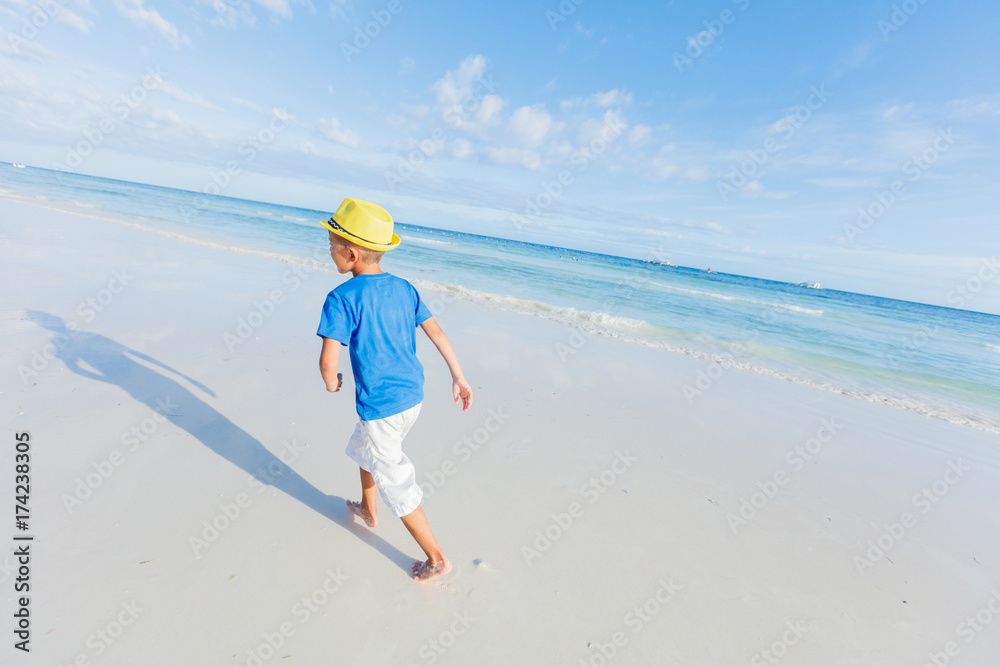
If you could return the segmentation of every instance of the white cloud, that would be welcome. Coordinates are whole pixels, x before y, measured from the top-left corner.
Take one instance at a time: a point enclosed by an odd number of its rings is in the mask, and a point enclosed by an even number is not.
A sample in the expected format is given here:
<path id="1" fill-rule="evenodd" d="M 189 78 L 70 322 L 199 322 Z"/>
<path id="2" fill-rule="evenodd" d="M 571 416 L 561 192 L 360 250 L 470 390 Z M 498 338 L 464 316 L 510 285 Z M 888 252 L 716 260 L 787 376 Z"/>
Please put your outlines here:
<path id="1" fill-rule="evenodd" d="M 589 146 L 598 139 L 612 143 L 620 137 L 628 127 L 628 123 L 624 119 L 620 111 L 616 109 L 606 111 L 601 118 L 591 118 L 581 123 L 578 129 L 578 146 Z"/>
<path id="2" fill-rule="evenodd" d="M 56 54 L 42 46 L 35 40 L 25 40 L 18 34 L 6 31 L 0 26 L 0 52 L 23 59 L 33 61 L 44 64 L 56 58 Z"/>
<path id="3" fill-rule="evenodd" d="M 169 82 L 164 80 L 157 87 L 158 90 L 171 97 L 179 101 L 212 110 L 221 111 L 222 109 L 216 105 L 209 102 L 199 95 L 190 93 Z"/>
<path id="4" fill-rule="evenodd" d="M 276 118 L 288 124 L 291 124 L 295 122 L 296 116 L 288 112 L 285 108 L 279 107 L 272 107 L 270 113 Z"/>
<path id="5" fill-rule="evenodd" d="M 645 143 L 651 134 L 651 127 L 640 124 L 632 127 L 628 135 L 628 141 L 634 145 L 641 145 Z"/>
<path id="6" fill-rule="evenodd" d="M 254 102 L 241 98 L 233 96 L 229 96 L 229 101 L 235 104 L 249 108 L 258 111 L 262 108 Z"/>
<path id="7" fill-rule="evenodd" d="M 574 153 L 574 148 L 571 142 L 567 141 L 554 141 L 549 143 L 546 149 L 546 159 L 555 162 L 559 162 L 569 158 Z"/>
<path id="8" fill-rule="evenodd" d="M 176 49 L 179 41 L 189 42 L 187 36 L 179 32 L 176 26 L 164 19 L 157 10 L 148 8 L 144 4 L 144 0 L 112 0 L 116 9 L 138 27 L 148 29 L 161 35 Z"/>
<path id="9" fill-rule="evenodd" d="M 95 104 L 99 104 L 105 101 L 106 97 L 105 95 L 88 86 L 81 85 L 73 88 L 73 94 L 79 98 Z"/>
<path id="10" fill-rule="evenodd" d="M 645 176 L 655 181 L 659 181 L 664 180 L 676 174 L 680 171 L 680 165 L 674 160 L 667 159 L 667 156 L 675 150 L 675 144 L 663 145 L 658 155 L 648 160 Z"/>
<path id="11" fill-rule="evenodd" d="M 346 20 L 348 18 L 346 13 L 342 7 L 346 2 L 348 0 L 335 0 L 329 3 L 330 16 L 335 20 L 342 18 Z"/>
<path id="12" fill-rule="evenodd" d="M 474 121 L 482 125 L 489 125 L 494 123 L 499 119 L 499 115 L 506 103 L 500 96 L 491 94 L 484 96 L 478 107 L 473 114 Z"/>
<path id="13" fill-rule="evenodd" d="M 881 182 L 875 179 L 866 179 L 846 177 L 830 177 L 826 178 L 808 178 L 805 182 L 823 187 L 840 188 L 869 188 L 881 186 Z"/>
<path id="14" fill-rule="evenodd" d="M 443 77 L 433 84 L 431 89 L 435 92 L 439 106 L 446 108 L 459 105 L 474 92 L 473 83 L 481 79 L 485 71 L 486 61 L 482 55 L 470 55 L 462 62 L 456 70 L 449 70 Z"/>
<path id="15" fill-rule="evenodd" d="M 904 105 L 894 105 L 884 111 L 882 116 L 887 120 L 899 120 L 901 115 L 909 116 L 913 110 L 914 105 L 912 103 Z"/>
<path id="16" fill-rule="evenodd" d="M 542 144 L 553 125 L 552 119 L 540 104 L 530 107 L 526 106 L 519 108 L 510 116 L 510 128 L 515 141 L 523 146 L 535 148 Z"/>
<path id="17" fill-rule="evenodd" d="M 614 106 L 624 106 L 632 103 L 632 93 L 623 93 L 617 89 L 613 89 L 603 93 L 597 92 L 587 99 L 596 106 L 603 108 L 608 108 Z"/>
<path id="18" fill-rule="evenodd" d="M 467 139 L 459 138 L 451 142 L 449 149 L 450 154 L 454 159 L 461 160 L 466 160 L 473 156 L 474 153 L 472 145 Z"/>
<path id="19" fill-rule="evenodd" d="M 387 125 L 390 129 L 398 131 L 407 128 L 409 122 L 405 115 L 394 113 L 387 113 L 384 118 Z"/>
<path id="20" fill-rule="evenodd" d="M 883 40 L 879 39 L 876 35 L 872 34 L 866 40 L 851 47 L 841 54 L 833 65 L 833 69 L 832 78 L 839 78 L 848 72 L 865 64 L 868 60 L 876 46 L 882 43 Z"/>
<path id="21" fill-rule="evenodd" d="M 979 115 L 988 116 L 995 116 L 1000 115 L 1000 96 L 995 95 L 991 97 L 982 97 L 950 100 L 946 105 L 948 116 L 953 118 L 966 119 Z"/>
<path id="22" fill-rule="evenodd" d="M 266 9 L 285 18 L 291 18 L 291 11 L 289 3 L 287 0 L 254 0 L 257 4 Z"/>
<path id="23" fill-rule="evenodd" d="M 170 125 L 180 125 L 182 122 L 178 114 L 171 110 L 164 110 L 152 105 L 149 105 L 147 112 L 152 119 Z M 154 127 L 150 124 L 147 124 L 146 127 Z"/>
<path id="24" fill-rule="evenodd" d="M 708 171 L 706 168 L 699 166 L 691 166 L 684 170 L 683 176 L 689 180 L 696 181 L 705 181 L 708 177 Z"/>
<path id="25" fill-rule="evenodd" d="M 399 74 L 405 74 L 416 69 L 416 62 L 411 56 L 405 56 L 399 59 L 400 68 Z"/>
<path id="26" fill-rule="evenodd" d="M 206 0 L 212 7 L 216 15 L 210 22 L 211 25 L 230 29 L 236 28 L 241 19 L 246 26 L 251 28 L 257 25 L 257 20 L 249 4 L 243 1 L 235 2 L 232 0 Z"/>
<path id="27" fill-rule="evenodd" d="M 64 6 L 55 17 L 55 22 L 66 26 L 83 34 L 88 34 L 93 22 L 85 19 Z"/>
<path id="28" fill-rule="evenodd" d="M 340 121 L 334 117 L 329 119 L 320 119 L 318 123 L 318 130 L 323 137 L 350 147 L 358 147 L 361 142 L 361 136 L 357 133 L 345 127 L 341 127 Z"/>
<path id="29" fill-rule="evenodd" d="M 650 170 L 648 175 L 654 180 L 665 180 L 679 171 L 679 167 L 676 163 L 657 157 L 651 159 L 649 163 Z"/>
<path id="30" fill-rule="evenodd" d="M 633 97 L 631 93 L 626 93 L 617 89 L 613 89 L 605 92 L 596 92 L 586 98 L 576 97 L 561 101 L 560 106 L 561 110 L 567 110 L 578 107 L 585 106 L 591 106 L 601 108 L 619 107 L 631 104 Z"/>
<path id="31" fill-rule="evenodd" d="M 38 78 L 33 74 L 11 66 L 6 63 L 0 62 L 0 90 L 15 91 L 22 92 L 40 90 L 41 87 Z"/>

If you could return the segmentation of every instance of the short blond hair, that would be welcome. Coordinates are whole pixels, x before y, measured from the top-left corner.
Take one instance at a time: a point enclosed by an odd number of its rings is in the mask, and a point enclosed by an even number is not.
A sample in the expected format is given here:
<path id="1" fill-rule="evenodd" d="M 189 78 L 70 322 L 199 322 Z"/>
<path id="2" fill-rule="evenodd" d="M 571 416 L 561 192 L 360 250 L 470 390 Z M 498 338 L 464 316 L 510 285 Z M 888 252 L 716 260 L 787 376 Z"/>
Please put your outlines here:
<path id="1" fill-rule="evenodd" d="M 350 241 L 343 237 L 330 231 L 329 235 L 341 246 L 357 248 L 359 254 L 364 261 L 369 264 L 378 264 L 386 252 L 377 250 L 366 248 Z"/>

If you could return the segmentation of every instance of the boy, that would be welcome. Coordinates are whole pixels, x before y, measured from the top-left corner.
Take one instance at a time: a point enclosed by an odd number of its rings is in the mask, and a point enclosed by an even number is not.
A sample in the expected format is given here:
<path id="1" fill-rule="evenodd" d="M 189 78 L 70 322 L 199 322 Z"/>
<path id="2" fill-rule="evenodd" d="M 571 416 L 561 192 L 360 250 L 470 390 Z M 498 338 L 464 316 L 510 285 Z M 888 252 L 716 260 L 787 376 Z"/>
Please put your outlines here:
<path id="1" fill-rule="evenodd" d="M 472 404 L 473 392 L 464 378 L 451 344 L 409 282 L 380 270 L 381 256 L 401 243 L 393 229 L 393 220 L 384 208 L 369 202 L 347 197 L 329 221 L 319 223 L 329 230 L 330 254 L 340 274 L 350 272 L 353 276 L 328 294 L 317 333 L 323 340 L 319 366 L 328 391 L 337 392 L 342 386 L 342 374 L 337 373 L 341 345 L 348 345 L 356 388 L 356 405 L 360 420 L 345 452 L 360 466 L 362 501 L 347 501 L 347 508 L 370 528 L 377 526 L 376 487 L 394 515 L 400 518 L 428 559 L 415 562 L 412 568 L 414 578 L 423 581 L 449 573 L 452 567 L 438 546 L 420 504 L 422 496 L 413 464 L 401 449 L 402 441 L 418 416 L 423 398 L 423 369 L 416 355 L 415 328 L 420 325 L 446 361 L 453 379 L 453 398 L 466 412 Z"/>

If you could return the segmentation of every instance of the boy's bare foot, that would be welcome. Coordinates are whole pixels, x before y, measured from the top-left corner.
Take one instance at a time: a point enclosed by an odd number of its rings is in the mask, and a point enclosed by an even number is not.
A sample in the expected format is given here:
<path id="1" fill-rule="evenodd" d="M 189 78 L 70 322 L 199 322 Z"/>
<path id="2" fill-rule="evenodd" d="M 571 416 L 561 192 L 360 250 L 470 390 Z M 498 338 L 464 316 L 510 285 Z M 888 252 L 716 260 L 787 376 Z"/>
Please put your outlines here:
<path id="1" fill-rule="evenodd" d="M 373 528 L 377 526 L 377 517 L 372 516 L 370 512 L 362 506 L 360 502 L 347 500 L 346 503 L 347 508 L 356 516 L 362 520 L 368 527 Z"/>
<path id="2" fill-rule="evenodd" d="M 429 580 L 449 573 L 452 569 L 452 564 L 446 558 L 432 565 L 431 560 L 423 561 L 415 561 L 411 569 L 416 580 L 421 581 Z"/>

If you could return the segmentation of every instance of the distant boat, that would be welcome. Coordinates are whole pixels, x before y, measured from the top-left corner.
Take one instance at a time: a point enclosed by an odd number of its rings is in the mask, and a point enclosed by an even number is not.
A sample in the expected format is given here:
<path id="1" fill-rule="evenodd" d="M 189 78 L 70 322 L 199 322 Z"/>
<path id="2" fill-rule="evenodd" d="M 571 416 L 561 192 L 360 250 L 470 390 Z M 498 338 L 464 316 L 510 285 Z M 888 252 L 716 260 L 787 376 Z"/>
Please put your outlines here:
<path id="1" fill-rule="evenodd" d="M 12 166 L 16 168 L 25 168 L 25 165 L 22 163 L 13 163 L 13 165 Z"/>
<path id="2" fill-rule="evenodd" d="M 822 289 L 820 282 L 803 282 L 797 284 L 797 286 L 806 288 L 817 289 Z"/>
<path id="3" fill-rule="evenodd" d="M 713 273 L 712 269 L 711 268 L 707 268 L 706 271 L 708 273 Z"/>

